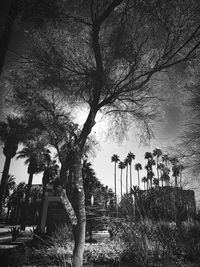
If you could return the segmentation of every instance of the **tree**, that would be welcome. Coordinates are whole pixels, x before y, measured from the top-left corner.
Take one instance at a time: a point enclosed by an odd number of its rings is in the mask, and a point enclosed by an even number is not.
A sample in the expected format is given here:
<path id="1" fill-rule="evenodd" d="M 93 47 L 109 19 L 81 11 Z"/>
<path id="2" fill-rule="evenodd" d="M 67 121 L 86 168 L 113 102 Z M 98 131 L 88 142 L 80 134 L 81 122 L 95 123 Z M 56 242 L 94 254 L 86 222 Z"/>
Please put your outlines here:
<path id="1" fill-rule="evenodd" d="M 162 162 L 165 163 L 166 167 L 168 167 L 169 157 L 167 154 L 164 154 L 162 157 Z"/>
<path id="2" fill-rule="evenodd" d="M 163 185 L 163 180 L 165 182 L 165 186 L 168 185 L 169 185 L 170 178 L 169 173 L 170 173 L 170 169 L 166 167 L 164 167 L 162 171 L 161 177 L 162 183 L 162 187 Z"/>
<path id="3" fill-rule="evenodd" d="M 144 191 L 145 189 L 145 183 L 147 183 L 147 177 L 143 177 L 142 180 L 142 181 L 144 184 Z M 148 188 L 147 187 L 147 189 L 148 189 Z"/>
<path id="4" fill-rule="evenodd" d="M 25 163 L 26 164 L 28 164 L 28 168 L 27 171 L 29 175 L 25 198 L 25 206 L 24 213 L 22 217 L 22 223 L 21 227 L 24 231 L 26 224 L 27 210 L 28 208 L 29 200 L 31 189 L 33 177 L 34 174 L 42 171 L 44 167 L 43 162 L 46 157 L 49 157 L 50 151 L 44 147 L 44 141 L 40 140 L 33 140 L 26 142 L 24 148 L 20 151 L 18 153 L 17 159 L 22 158 L 22 159 L 26 158 Z"/>
<path id="5" fill-rule="evenodd" d="M 131 152 L 129 152 L 127 156 L 128 160 L 129 158 L 130 172 L 130 190 L 132 187 L 132 175 L 131 170 L 132 160 L 136 159 L 135 158 L 135 155 Z"/>
<path id="6" fill-rule="evenodd" d="M 74 149 L 72 153 L 74 173 L 75 173 L 76 212 L 78 223 L 74 228 L 75 242 L 73 261 L 74 266 L 82 266 L 85 234 L 85 214 L 83 182 L 81 176 L 82 165 L 81 160 L 85 143 L 95 124 L 96 115 L 100 111 L 114 116 L 114 122 L 127 124 L 125 118 L 132 118 L 143 123 L 147 130 L 147 134 L 151 134 L 148 121 L 155 116 L 149 104 L 155 100 L 152 87 L 150 81 L 154 74 L 187 60 L 199 45 L 197 38 L 199 31 L 198 16 L 193 16 L 197 5 L 188 4 L 180 5 L 169 2 L 159 5 L 153 1 L 141 1 L 132 3 L 128 1 L 118 0 L 108 1 L 79 1 L 76 5 L 70 1 L 62 1 L 62 18 L 65 18 L 65 25 L 58 29 L 57 24 L 48 25 L 48 30 L 44 29 L 41 34 L 36 34 L 36 40 L 34 44 L 28 66 L 29 70 L 24 72 L 20 70 L 17 81 L 21 85 L 14 88 L 15 92 L 25 90 L 30 95 L 31 90 L 38 94 L 42 88 L 48 91 L 53 87 L 59 90 L 67 102 L 77 106 L 86 104 L 88 108 L 88 115 L 79 135 L 76 137 Z"/>
<path id="7" fill-rule="evenodd" d="M 120 181 L 121 195 L 121 200 L 122 198 L 123 192 L 122 188 L 123 182 L 123 178 L 122 180 L 123 176 L 123 170 L 125 167 L 125 166 L 124 162 L 120 161 L 118 165 L 118 167 L 121 171 L 120 172 Z"/>
<path id="8" fill-rule="evenodd" d="M 179 169 L 180 183 L 180 187 L 182 187 L 182 173 L 185 168 L 182 164 L 179 164 Z"/>
<path id="9" fill-rule="evenodd" d="M 151 152 L 146 152 L 145 155 L 145 159 L 147 159 L 147 166 L 146 164 L 145 168 L 147 171 L 147 191 L 149 187 L 149 180 L 150 182 L 150 186 L 152 189 L 152 180 L 154 176 L 153 169 L 152 171 L 152 166 L 155 165 L 155 160 L 154 162 L 153 156 Z"/>
<path id="10" fill-rule="evenodd" d="M 140 182 L 139 171 L 142 170 L 142 165 L 140 163 L 136 163 L 138 164 L 135 164 L 135 169 L 138 173 L 138 187 L 140 187 Z"/>
<path id="11" fill-rule="evenodd" d="M 159 158 L 160 158 L 162 154 L 162 150 L 158 148 L 157 148 L 153 150 L 153 156 L 156 157 L 156 162 L 157 176 L 159 182 L 159 167 L 158 169 L 159 163 Z"/>
<path id="12" fill-rule="evenodd" d="M 163 187 L 163 178 L 162 178 L 163 176 L 162 176 L 165 168 L 165 165 L 163 163 L 158 164 L 157 168 L 160 170 L 160 179 L 162 184 L 162 187 Z M 167 166 L 167 165 L 166 166 Z"/>
<path id="13" fill-rule="evenodd" d="M 19 217 L 19 213 L 22 213 L 22 203 L 25 195 L 26 189 L 26 184 L 23 182 L 21 182 L 15 187 L 12 194 L 9 199 L 10 204 L 11 208 L 11 222 L 18 223 L 19 223 L 18 219 Z"/>
<path id="14" fill-rule="evenodd" d="M 128 192 L 128 171 L 129 159 L 127 156 L 124 161 L 124 168 L 126 168 L 126 195 Z"/>
<path id="15" fill-rule="evenodd" d="M 117 188 L 116 175 L 116 171 L 117 163 L 119 160 L 119 156 L 115 154 L 113 154 L 113 156 L 111 158 L 111 162 L 114 162 L 114 182 L 115 196 L 115 208 L 117 205 L 117 191 L 116 193 Z"/>
<path id="16" fill-rule="evenodd" d="M 9 214 L 11 207 L 10 203 L 10 199 L 11 191 L 13 191 L 15 187 L 15 180 L 16 178 L 12 175 L 8 175 L 8 178 L 6 188 L 5 195 L 5 199 L 7 199 L 7 204 L 6 202 L 7 208 L 6 222 L 8 222 Z"/>
<path id="17" fill-rule="evenodd" d="M 0 139 L 4 146 L 3 147 L 3 152 L 6 158 L 5 161 L 1 180 L 0 189 L 0 215 L 2 210 L 2 206 L 4 202 L 6 187 L 9 175 L 9 171 L 11 160 L 16 154 L 18 148 L 18 144 L 26 138 L 25 136 L 26 130 L 27 132 L 28 127 L 24 122 L 21 117 L 13 116 L 9 115 L 6 119 L 6 122 L 2 121 L 0 123 Z"/>

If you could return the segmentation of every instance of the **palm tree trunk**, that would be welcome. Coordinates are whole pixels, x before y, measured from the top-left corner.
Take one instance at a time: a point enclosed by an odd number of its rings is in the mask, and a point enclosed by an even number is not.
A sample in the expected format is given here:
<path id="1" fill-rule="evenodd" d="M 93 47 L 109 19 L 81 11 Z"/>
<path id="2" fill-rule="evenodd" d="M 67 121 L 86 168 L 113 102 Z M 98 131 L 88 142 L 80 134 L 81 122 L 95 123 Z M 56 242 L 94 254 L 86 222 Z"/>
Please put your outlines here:
<path id="1" fill-rule="evenodd" d="M 27 224 L 28 208 L 29 204 L 29 200 L 31 189 L 33 177 L 33 173 L 31 171 L 29 174 L 29 178 L 28 182 L 27 187 L 25 198 L 24 207 L 24 211 L 21 218 L 21 230 L 25 230 L 26 224 Z"/>
<path id="2" fill-rule="evenodd" d="M 83 263 L 83 256 L 85 240 L 86 221 L 85 202 L 85 195 L 83 186 L 82 173 L 82 165 L 81 160 L 82 152 L 77 149 L 78 150 L 74 152 L 73 159 L 73 166 L 75 177 L 75 185 L 74 200 L 75 210 L 77 218 L 77 225 L 73 228 L 75 244 L 74 246 L 73 257 L 73 266 L 76 267 L 82 267 Z"/>
<path id="3" fill-rule="evenodd" d="M 3 170 L 1 182 L 0 187 L 0 217 L 2 213 L 3 206 L 5 195 L 6 187 L 8 176 L 10 165 L 11 159 L 12 158 L 7 156 L 5 160 L 4 168 Z"/>
<path id="4" fill-rule="evenodd" d="M 117 186 L 116 179 L 116 164 L 117 164 L 115 161 L 114 168 L 114 182 L 115 196 L 115 209 L 117 205 L 117 197 L 116 192 L 117 194 L 116 190 Z"/>
<path id="5" fill-rule="evenodd" d="M 127 164 L 126 171 L 126 192 L 128 195 L 128 166 Z"/>
<path id="6" fill-rule="evenodd" d="M 130 191 L 131 193 L 132 185 L 132 177 L 131 166 L 131 162 L 130 165 Z"/>
<path id="7" fill-rule="evenodd" d="M 138 171 L 138 187 L 140 187 L 140 182 L 139 173 L 139 169 Z"/>
<path id="8" fill-rule="evenodd" d="M 121 170 L 120 182 L 121 186 L 121 201 L 122 199 L 122 168 Z"/>
<path id="9" fill-rule="evenodd" d="M 157 158 L 157 173 L 158 183 L 158 187 L 159 185 L 159 175 L 158 162 L 158 156 Z"/>

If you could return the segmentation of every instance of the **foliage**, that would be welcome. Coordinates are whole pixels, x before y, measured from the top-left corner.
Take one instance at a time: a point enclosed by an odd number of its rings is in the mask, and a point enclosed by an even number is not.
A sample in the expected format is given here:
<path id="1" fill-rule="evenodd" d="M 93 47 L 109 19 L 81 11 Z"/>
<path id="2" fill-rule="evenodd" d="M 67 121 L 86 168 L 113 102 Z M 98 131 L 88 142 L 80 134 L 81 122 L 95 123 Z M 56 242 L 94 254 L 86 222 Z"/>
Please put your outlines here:
<path id="1" fill-rule="evenodd" d="M 66 226 L 59 226 L 55 231 L 51 237 L 43 239 L 39 239 L 41 244 L 39 248 L 30 248 L 29 251 L 29 262 L 31 262 L 31 264 L 37 265 L 48 266 L 57 265 L 62 266 L 63 262 L 70 261 L 72 256 L 73 244 L 70 237 L 71 233 L 68 227 Z"/>
<path id="2" fill-rule="evenodd" d="M 103 264 L 115 264 L 120 263 L 123 257 L 124 250 L 123 245 L 123 243 L 118 241 L 118 240 L 105 240 L 100 243 L 94 244 L 90 244 L 85 245 L 84 257 L 86 262 L 88 263 Z"/>
<path id="3" fill-rule="evenodd" d="M 14 227 L 10 227 L 9 233 L 10 232 L 12 236 L 12 241 L 16 241 L 17 240 L 17 236 L 18 238 L 20 234 L 20 227 L 16 226 L 12 226 Z"/>

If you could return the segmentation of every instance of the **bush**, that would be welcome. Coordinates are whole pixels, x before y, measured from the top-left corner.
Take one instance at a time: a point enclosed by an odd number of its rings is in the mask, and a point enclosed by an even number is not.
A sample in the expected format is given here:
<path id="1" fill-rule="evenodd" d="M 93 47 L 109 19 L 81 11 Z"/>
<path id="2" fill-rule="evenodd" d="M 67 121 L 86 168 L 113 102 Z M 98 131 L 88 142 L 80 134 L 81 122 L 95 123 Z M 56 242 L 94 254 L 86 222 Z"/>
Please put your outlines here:
<path id="1" fill-rule="evenodd" d="M 30 249 L 30 253 L 29 260 L 31 264 L 46 266 L 58 265 L 61 266 L 63 265 L 63 262 L 71 262 L 72 253 L 73 249 L 73 243 L 71 242 L 71 238 L 68 227 L 66 226 L 59 226 L 55 231 L 52 236 L 53 237 L 46 238 L 43 240 L 43 244 L 38 248 L 32 248 Z"/>
<path id="2" fill-rule="evenodd" d="M 88 244 L 85 246 L 84 257 L 84 261 L 88 263 L 105 264 L 116 264 L 121 262 L 124 254 L 124 249 L 123 244 L 117 241 L 112 241 L 108 239 L 106 241 L 106 238 L 103 242 L 94 244 Z"/>

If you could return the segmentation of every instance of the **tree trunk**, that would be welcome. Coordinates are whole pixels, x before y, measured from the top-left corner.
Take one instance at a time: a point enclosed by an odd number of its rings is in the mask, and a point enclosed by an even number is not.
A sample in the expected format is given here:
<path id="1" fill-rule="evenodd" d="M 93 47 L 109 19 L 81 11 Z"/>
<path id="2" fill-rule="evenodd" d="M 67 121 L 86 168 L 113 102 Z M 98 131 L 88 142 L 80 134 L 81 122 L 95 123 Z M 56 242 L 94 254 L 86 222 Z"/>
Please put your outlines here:
<path id="1" fill-rule="evenodd" d="M 128 166 L 127 164 L 126 171 L 126 192 L 128 195 Z"/>
<path id="2" fill-rule="evenodd" d="M 77 220 L 77 224 L 74 228 L 74 234 L 75 244 L 73 254 L 73 266 L 76 267 L 82 267 L 83 265 L 83 258 L 85 239 L 86 222 L 85 201 L 85 197 L 83 185 L 82 172 L 82 163 L 81 161 L 82 155 L 81 151 L 77 148 L 73 155 L 73 166 L 75 177 L 75 183 L 74 200 L 74 204 Z"/>
<path id="3" fill-rule="evenodd" d="M 114 181 L 115 195 L 115 209 L 117 205 L 117 197 L 116 192 L 117 188 L 116 177 L 116 163 L 115 161 L 114 170 Z"/>
<path id="4" fill-rule="evenodd" d="M 131 166 L 131 162 L 130 165 L 130 191 L 131 193 L 132 185 L 132 179 Z"/>
<path id="5" fill-rule="evenodd" d="M 0 187 L 0 217 L 2 214 L 3 205 L 4 201 L 6 188 L 8 176 L 10 165 L 11 159 L 12 158 L 7 156 L 5 160 L 4 168 L 3 170 L 1 182 Z"/>
<path id="6" fill-rule="evenodd" d="M 121 201 L 122 199 L 122 168 L 121 171 L 121 175 L 120 179 L 121 189 Z"/>
<path id="7" fill-rule="evenodd" d="M 138 186 L 140 189 L 140 181 L 139 174 L 139 170 L 138 172 Z"/>
<path id="8" fill-rule="evenodd" d="M 27 224 L 28 208 L 29 204 L 29 200 L 31 189 L 33 177 L 33 173 L 31 171 L 29 174 L 29 178 L 26 192 L 25 199 L 24 207 L 24 211 L 21 218 L 21 230 L 25 230 L 26 224 Z"/>
<path id="9" fill-rule="evenodd" d="M 158 183 L 158 187 L 159 185 L 159 175 L 158 162 L 158 156 L 157 158 L 157 173 Z"/>

